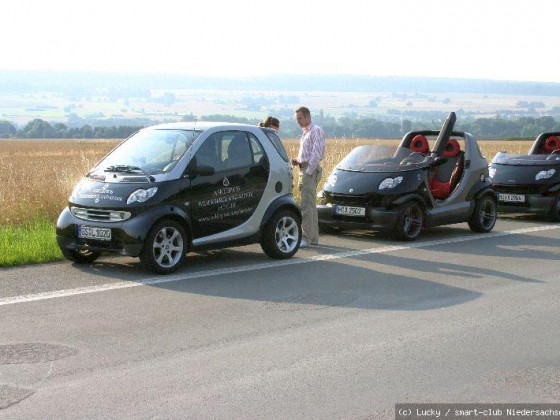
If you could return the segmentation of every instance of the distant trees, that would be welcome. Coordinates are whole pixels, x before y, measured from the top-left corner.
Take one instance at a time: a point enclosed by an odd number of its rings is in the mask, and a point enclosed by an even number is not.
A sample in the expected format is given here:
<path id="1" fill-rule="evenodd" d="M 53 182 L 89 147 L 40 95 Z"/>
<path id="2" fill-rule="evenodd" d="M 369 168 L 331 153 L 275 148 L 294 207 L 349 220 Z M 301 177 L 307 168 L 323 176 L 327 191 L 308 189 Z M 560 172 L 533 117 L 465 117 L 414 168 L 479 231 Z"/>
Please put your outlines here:
<path id="1" fill-rule="evenodd" d="M 320 110 L 314 117 L 313 121 L 322 126 L 329 137 L 348 138 L 399 138 L 407 132 L 415 130 L 426 129 L 436 130 L 440 128 L 445 115 L 429 120 L 416 120 L 404 118 L 386 121 L 373 118 L 346 116 L 338 118 L 327 116 Z M 143 125 L 118 125 L 118 120 L 111 120 L 116 124 L 109 126 L 96 126 L 86 123 L 79 127 L 70 127 L 62 123 L 51 124 L 41 119 L 34 119 L 19 130 L 11 123 L 5 120 L 0 120 L 0 137 L 35 138 L 74 138 L 78 139 L 93 138 L 126 138 L 141 128 L 156 122 L 148 122 Z M 517 119 L 493 118 L 459 119 L 456 126 L 456 131 L 467 131 L 479 138 L 503 139 L 508 138 L 534 138 L 541 132 L 560 131 L 560 122 L 549 116 L 543 117 L 525 117 Z M 256 125 L 260 120 L 224 114 L 217 114 L 198 117 L 192 114 L 183 116 L 182 121 L 194 121 L 198 120 L 213 121 L 228 121 Z M 279 116 L 281 120 L 281 137 L 297 137 L 301 136 L 301 130 L 294 120 L 291 114 L 283 117 L 279 114 L 274 114 Z"/>
<path id="2" fill-rule="evenodd" d="M 15 136 L 15 135 L 17 131 L 14 125 L 8 121 L 6 120 L 0 120 L 0 138 L 7 138 Z"/>
<path id="3" fill-rule="evenodd" d="M 25 138 L 30 139 L 53 139 L 66 138 L 71 139 L 110 138 L 126 138 L 143 127 L 140 126 L 118 126 L 96 127 L 86 124 L 79 128 L 75 127 L 69 127 L 61 123 L 56 123 L 53 125 L 41 119 L 34 119 L 18 131 L 12 126 L 11 137 Z M 4 125 L 0 122 L 0 137 L 9 137 L 2 135 Z"/>

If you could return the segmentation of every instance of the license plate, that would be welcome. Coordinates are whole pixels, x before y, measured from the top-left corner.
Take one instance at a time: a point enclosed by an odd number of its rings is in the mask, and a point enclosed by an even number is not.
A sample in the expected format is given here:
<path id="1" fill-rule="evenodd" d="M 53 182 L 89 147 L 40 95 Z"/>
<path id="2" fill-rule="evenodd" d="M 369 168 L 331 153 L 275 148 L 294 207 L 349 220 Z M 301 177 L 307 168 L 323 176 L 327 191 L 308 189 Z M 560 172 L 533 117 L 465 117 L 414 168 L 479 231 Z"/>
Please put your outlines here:
<path id="1" fill-rule="evenodd" d="M 107 241 L 111 240 L 111 228 L 105 228 L 95 227 L 80 225 L 78 228 L 78 237 L 86 239 L 91 239 Z"/>
<path id="2" fill-rule="evenodd" d="M 365 216 L 365 209 L 364 207 L 342 206 L 336 206 L 335 209 L 335 213 L 340 215 L 351 216 Z"/>
<path id="3" fill-rule="evenodd" d="M 504 194 L 500 193 L 499 196 L 499 200 L 505 202 L 521 202 L 521 203 L 525 202 L 525 196 L 520 194 Z"/>

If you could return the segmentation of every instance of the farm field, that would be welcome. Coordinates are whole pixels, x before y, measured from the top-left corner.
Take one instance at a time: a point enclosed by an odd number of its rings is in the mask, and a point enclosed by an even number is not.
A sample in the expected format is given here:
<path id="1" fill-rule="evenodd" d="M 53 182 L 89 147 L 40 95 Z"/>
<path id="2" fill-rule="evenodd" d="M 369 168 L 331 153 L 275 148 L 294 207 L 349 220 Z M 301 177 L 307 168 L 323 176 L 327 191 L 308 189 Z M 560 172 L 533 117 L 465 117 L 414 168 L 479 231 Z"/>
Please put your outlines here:
<path id="1" fill-rule="evenodd" d="M 1 140 L 0 145 L 0 206 L 2 210 L 0 217 L 0 226 L 14 226 L 31 223 L 39 220 L 55 222 L 62 208 L 66 205 L 67 199 L 75 184 L 91 167 L 117 144 L 120 140 Z M 336 165 L 352 148 L 366 143 L 395 144 L 400 140 L 374 139 L 329 139 L 323 163 L 324 180 Z M 482 140 L 479 144 L 484 155 L 490 160 L 498 151 L 506 149 L 511 153 L 526 153 L 533 140 L 522 141 Z M 289 156 L 296 156 L 298 149 L 298 139 L 285 139 L 284 142 Z M 297 197 L 297 189 L 293 190 Z M 295 179 L 298 174 L 296 167 Z"/>

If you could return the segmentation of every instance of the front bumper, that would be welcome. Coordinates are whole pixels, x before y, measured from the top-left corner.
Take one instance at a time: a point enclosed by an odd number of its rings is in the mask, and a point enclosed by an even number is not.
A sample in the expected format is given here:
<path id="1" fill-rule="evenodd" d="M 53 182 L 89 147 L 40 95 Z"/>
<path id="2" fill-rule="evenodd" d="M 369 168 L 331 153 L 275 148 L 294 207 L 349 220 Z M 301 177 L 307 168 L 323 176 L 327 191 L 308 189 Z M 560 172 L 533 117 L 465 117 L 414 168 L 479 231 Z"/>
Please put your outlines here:
<path id="1" fill-rule="evenodd" d="M 523 194 L 525 197 L 525 202 L 518 203 L 506 202 L 498 200 L 498 206 L 497 210 L 501 212 L 531 213 L 542 214 L 546 214 L 553 210 L 553 208 L 557 205 L 558 197 L 552 195 L 544 196 L 540 194 Z M 513 193 L 509 191 L 506 193 Z"/>
<path id="2" fill-rule="evenodd" d="M 122 222 L 110 222 L 89 221 L 80 219 L 74 216 L 67 207 L 62 212 L 57 220 L 56 235 L 57 243 L 61 249 L 75 250 L 86 249 L 99 252 L 104 252 L 128 256 L 137 257 L 141 252 L 147 235 L 153 221 L 153 217 L 148 213 L 144 213 Z M 108 241 L 78 238 L 78 225 L 94 226 L 111 229 L 111 240 Z"/>
<path id="3" fill-rule="evenodd" d="M 364 217 L 350 216 L 342 216 L 335 213 L 335 206 L 331 205 L 317 205 L 319 225 L 324 227 L 331 228 L 356 229 L 369 229 L 377 231 L 391 232 L 395 228 L 398 218 L 398 211 L 390 210 L 384 207 L 370 207 L 366 206 L 366 213 Z"/>

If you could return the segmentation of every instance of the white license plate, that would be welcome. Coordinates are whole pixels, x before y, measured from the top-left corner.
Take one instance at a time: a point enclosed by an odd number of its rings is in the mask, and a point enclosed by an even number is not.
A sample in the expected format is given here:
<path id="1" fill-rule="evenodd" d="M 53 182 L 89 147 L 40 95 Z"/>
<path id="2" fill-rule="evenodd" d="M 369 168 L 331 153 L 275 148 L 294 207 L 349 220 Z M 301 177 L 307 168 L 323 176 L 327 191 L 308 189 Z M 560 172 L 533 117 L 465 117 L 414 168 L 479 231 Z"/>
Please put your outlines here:
<path id="1" fill-rule="evenodd" d="M 335 213 L 340 215 L 351 216 L 365 216 L 365 209 L 364 207 L 342 206 L 336 206 L 335 209 Z"/>
<path id="2" fill-rule="evenodd" d="M 525 202 L 525 196 L 520 194 L 504 194 L 500 193 L 499 196 L 499 200 L 505 202 L 521 202 L 521 203 Z"/>
<path id="3" fill-rule="evenodd" d="M 78 228 L 78 237 L 86 239 L 91 239 L 107 241 L 111 241 L 111 228 L 104 228 L 79 225 Z"/>

